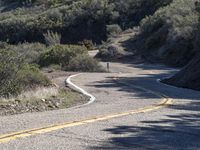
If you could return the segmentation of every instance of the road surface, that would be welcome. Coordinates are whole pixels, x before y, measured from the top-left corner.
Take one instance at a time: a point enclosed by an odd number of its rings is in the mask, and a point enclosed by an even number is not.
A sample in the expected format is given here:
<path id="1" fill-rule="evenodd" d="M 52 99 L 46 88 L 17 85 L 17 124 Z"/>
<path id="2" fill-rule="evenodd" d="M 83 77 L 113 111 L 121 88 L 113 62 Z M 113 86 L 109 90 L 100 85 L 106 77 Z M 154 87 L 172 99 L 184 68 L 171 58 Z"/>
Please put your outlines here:
<path id="1" fill-rule="evenodd" d="M 83 150 L 92 149 L 137 150 L 200 150 L 200 92 L 168 86 L 160 83 L 158 79 L 168 77 L 173 74 L 176 70 L 157 65 L 122 63 L 110 63 L 110 73 L 89 73 L 81 74 L 72 79 L 72 82 L 95 97 L 95 101 L 91 104 L 80 107 L 76 107 L 68 109 L 45 112 L 33 113 L 29 113 L 18 115 L 0 117 L 0 150 Z M 135 33 L 125 33 L 125 34 L 115 38 L 114 44 L 123 49 L 122 42 L 130 38 Z M 95 55 L 97 51 L 90 52 L 91 56 Z M 101 64 L 106 66 L 106 63 Z M 171 99 L 173 102 L 171 105 Z"/>
<path id="2" fill-rule="evenodd" d="M 41 128 L 68 122 L 79 121 L 91 118 L 97 118 L 103 116 L 108 116 L 114 114 L 118 114 L 154 105 L 162 101 L 162 97 L 158 95 L 166 95 L 173 99 L 174 103 L 170 106 L 142 113 L 129 114 L 122 116 L 87 122 L 84 124 L 68 126 L 47 132 L 34 134 L 30 136 L 14 139 L 0 143 L 0 150 L 64 150 L 68 149 L 72 150 L 93 149 L 136 149 L 140 150 L 147 149 L 154 149 L 158 150 L 165 149 L 196 150 L 200 149 L 200 92 L 172 87 L 157 82 L 157 79 L 169 76 L 174 70 L 160 66 L 153 66 L 143 64 L 139 65 L 116 63 L 110 63 L 111 73 L 91 73 L 81 74 L 71 81 L 96 97 L 96 101 L 90 105 L 63 110 L 59 110 L 47 112 L 34 113 L 30 113 L 19 115 L 0 117 L 0 135 L 4 135 L 10 133 L 38 128 Z"/>

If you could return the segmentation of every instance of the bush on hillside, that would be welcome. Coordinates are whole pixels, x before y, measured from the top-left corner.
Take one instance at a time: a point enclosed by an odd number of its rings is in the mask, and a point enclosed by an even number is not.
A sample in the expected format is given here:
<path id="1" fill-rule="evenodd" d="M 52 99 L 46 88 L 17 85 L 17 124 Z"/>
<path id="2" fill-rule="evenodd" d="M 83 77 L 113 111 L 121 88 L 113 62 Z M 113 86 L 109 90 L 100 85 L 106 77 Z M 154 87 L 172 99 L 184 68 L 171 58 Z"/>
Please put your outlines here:
<path id="1" fill-rule="evenodd" d="M 127 1 L 121 0 L 110 0 L 111 3 L 114 3 L 115 7 L 114 9 L 118 14 L 117 22 L 116 23 L 120 25 L 123 29 L 126 29 L 135 26 L 137 26 L 142 19 L 146 16 L 151 15 L 158 9 L 171 3 L 173 1 L 171 0 L 125 0 Z"/>
<path id="2" fill-rule="evenodd" d="M 112 24 L 114 25 L 107 25 L 107 32 L 109 36 L 113 36 L 118 34 L 122 32 L 122 30 L 120 26 L 116 24 Z"/>
<path id="3" fill-rule="evenodd" d="M 200 43 L 199 45 L 200 37 L 200 2 L 196 2 L 195 5 L 196 5 L 196 9 L 198 13 L 199 21 L 195 34 L 194 47 L 195 53 L 196 55 L 189 64 L 185 66 L 182 70 L 172 77 L 168 79 L 163 80 L 163 82 L 169 84 L 174 85 L 179 87 L 195 89 L 196 90 L 200 90 L 200 54 Z"/>
<path id="4" fill-rule="evenodd" d="M 23 59 L 26 63 L 30 63 L 33 64 L 31 63 L 37 64 L 39 63 L 39 59 L 41 54 L 42 53 L 46 50 L 46 46 L 42 44 L 38 43 L 21 43 L 23 44 L 14 45 L 10 45 L 6 46 L 8 47 L 23 57 Z"/>
<path id="5" fill-rule="evenodd" d="M 174 0 L 169 6 L 163 7 L 156 11 L 154 15 L 147 17 L 141 21 L 141 34 L 136 38 L 138 38 L 135 42 L 136 48 L 141 50 L 142 54 L 149 58 L 156 59 L 171 65 L 180 66 L 186 65 L 193 57 L 195 53 L 193 46 L 193 43 L 198 22 L 198 16 L 195 10 L 195 0 L 189 0 L 191 1 L 185 0 L 180 1 L 178 0 Z"/>
<path id="6" fill-rule="evenodd" d="M 0 49 L 8 49 L 16 53 L 22 58 L 24 62 L 32 64 L 38 64 L 39 58 L 41 54 L 42 53 L 46 50 L 46 46 L 44 44 L 38 43 L 20 43 L 16 45 L 11 45 L 5 42 L 0 42 Z"/>
<path id="7" fill-rule="evenodd" d="M 38 86 L 45 86 L 50 85 L 50 81 L 44 75 L 40 73 L 39 69 L 35 66 L 24 63 L 23 61 L 15 52 L 8 49 L 1 49 L 0 52 L 0 85 L 1 83 L 0 90 L 0 96 L 3 97 L 8 97 L 12 95 L 17 95 L 21 93 L 21 92 L 31 88 L 35 88 Z"/>
<path id="8" fill-rule="evenodd" d="M 91 56 L 80 54 L 82 55 L 77 55 L 77 56 L 70 60 L 69 64 L 65 69 L 65 70 L 76 71 L 89 72 L 87 71 L 92 72 L 97 72 L 101 71 L 99 72 L 103 71 L 103 68 L 99 65 L 98 61 L 90 57 Z"/>
<path id="9" fill-rule="evenodd" d="M 44 34 L 46 44 L 48 45 L 46 46 L 51 46 L 54 45 L 62 43 L 61 42 L 61 35 L 56 32 L 56 33 L 53 32 L 48 30 L 46 34 Z"/>
<path id="10" fill-rule="evenodd" d="M 108 61 L 115 60 L 122 57 L 123 55 L 124 57 L 124 51 L 120 48 L 117 46 L 110 44 L 106 45 L 104 45 L 100 47 L 100 51 L 99 52 L 96 56 L 98 58 L 100 58 L 104 60 L 110 60 Z"/>
<path id="11" fill-rule="evenodd" d="M 83 42 L 80 43 L 82 44 L 89 50 L 93 50 L 94 49 L 94 45 L 92 41 L 93 40 L 90 40 L 84 39 Z"/>
<path id="12" fill-rule="evenodd" d="M 79 54 L 87 54 L 87 50 L 84 46 L 68 45 L 53 45 L 55 46 L 48 47 L 46 51 L 41 54 L 39 64 L 44 67 L 44 66 L 48 66 L 54 64 L 62 65 L 61 66 L 62 68 L 68 66 L 71 59 L 75 57 Z"/>
<path id="13" fill-rule="evenodd" d="M 6 41 L 7 39 L 11 43 L 15 43 L 27 41 L 28 42 L 45 42 L 43 34 L 50 30 L 54 32 L 59 32 L 62 36 L 61 43 L 69 43 L 81 41 L 85 39 L 92 39 L 94 42 L 99 43 L 107 38 L 106 25 L 111 24 L 118 24 L 124 29 L 138 24 L 138 23 L 144 16 L 152 14 L 155 10 L 164 5 L 168 4 L 172 0 L 140 0 L 132 1 L 134 0 L 129 0 L 124 3 L 124 0 L 66 0 L 52 0 L 48 1 L 42 0 L 33 0 L 34 4 L 52 5 L 54 7 L 42 7 L 43 5 L 35 7 L 23 7 L 14 10 L 1 13 L 0 18 L 0 40 Z"/>
<path id="14" fill-rule="evenodd" d="M 90 39 L 96 37 L 97 40 L 97 35 L 99 35 L 100 39 L 105 38 L 105 24 L 110 18 L 112 12 L 109 5 L 105 5 L 108 3 L 106 0 L 97 1 L 93 1 L 86 0 L 80 1 L 72 3 L 72 4 L 54 8 L 46 10 L 45 12 L 34 15 L 35 14 L 26 14 L 16 15 L 12 13 L 9 13 L 0 20 L 0 35 L 2 35 L 0 39 L 5 41 L 5 40 L 9 39 L 9 42 L 14 43 L 27 41 L 30 42 L 40 41 L 41 42 L 45 42 L 43 35 L 45 33 L 49 30 L 62 30 L 63 39 L 65 40 L 65 38 L 73 40 L 73 38 L 78 39 L 75 41 L 80 41 L 84 39 Z M 77 35 L 73 35 L 76 33 L 71 33 L 72 37 L 66 37 L 67 33 L 66 32 L 70 33 L 74 29 L 69 28 L 75 28 Z"/>
<path id="15" fill-rule="evenodd" d="M 4 4 L 8 4 L 17 3 L 22 5 L 35 4 L 45 4 L 49 6 L 55 6 L 65 0 L 1 0 Z"/>
<path id="16" fill-rule="evenodd" d="M 92 58 L 89 57 L 87 50 L 85 46 L 71 45 L 56 45 L 48 48 L 47 49 L 41 56 L 40 59 L 39 64 L 43 67 L 45 66 L 60 65 L 60 66 L 62 70 L 71 71 L 101 71 L 100 66 L 97 61 Z"/>

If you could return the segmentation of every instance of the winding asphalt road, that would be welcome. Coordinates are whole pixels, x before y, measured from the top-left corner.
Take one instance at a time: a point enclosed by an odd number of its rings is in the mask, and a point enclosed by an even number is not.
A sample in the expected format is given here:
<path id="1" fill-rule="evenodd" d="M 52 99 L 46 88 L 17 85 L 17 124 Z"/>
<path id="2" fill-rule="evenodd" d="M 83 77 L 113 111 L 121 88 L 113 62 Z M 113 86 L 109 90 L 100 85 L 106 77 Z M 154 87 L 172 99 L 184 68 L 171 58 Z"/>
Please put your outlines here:
<path id="1" fill-rule="evenodd" d="M 82 74 L 72 79 L 71 81 L 96 97 L 96 101 L 90 105 L 63 110 L 59 110 L 47 112 L 35 113 L 29 113 L 20 115 L 0 117 L 0 135 L 3 135 L 15 132 L 38 128 L 42 128 L 68 122 L 72 124 L 57 129 L 44 132 L 40 132 L 28 135 L 21 138 L 13 139 L 0 143 L 0 150 L 68 150 L 97 149 L 137 149 L 141 150 L 145 149 L 153 149 L 159 150 L 163 149 L 176 150 L 200 150 L 200 92 L 172 87 L 160 83 L 156 80 L 173 74 L 175 70 L 161 66 L 154 66 L 142 64 L 138 65 L 123 63 L 110 63 L 111 73 L 88 73 Z M 132 110 L 136 110 L 159 103 L 163 99 L 158 95 L 166 95 L 173 99 L 173 104 L 168 107 L 164 107 L 150 111 L 141 113 L 128 114 L 116 117 L 109 117 L 109 115 L 116 114 L 120 114 Z M 82 124 L 79 122 L 92 117 L 93 119 Z M 107 118 L 97 120 L 102 116 L 107 116 Z"/>
<path id="2" fill-rule="evenodd" d="M 72 78 L 72 82 L 92 95 L 96 98 L 94 102 L 88 105 L 67 109 L 36 113 L 29 113 L 18 115 L 0 117 L 0 150 L 83 150 L 90 149 L 141 150 L 200 150 L 200 92 L 172 87 L 158 82 L 158 79 L 168 77 L 176 72 L 176 70 L 157 65 L 122 63 L 110 63 L 110 73 L 85 73 Z M 123 49 L 122 42 L 128 39 L 136 33 L 125 33 L 115 39 L 114 44 Z M 94 56 L 97 51 L 93 51 L 89 55 Z M 107 66 L 103 62 L 102 66 Z M 172 99 L 173 103 L 169 105 Z"/>

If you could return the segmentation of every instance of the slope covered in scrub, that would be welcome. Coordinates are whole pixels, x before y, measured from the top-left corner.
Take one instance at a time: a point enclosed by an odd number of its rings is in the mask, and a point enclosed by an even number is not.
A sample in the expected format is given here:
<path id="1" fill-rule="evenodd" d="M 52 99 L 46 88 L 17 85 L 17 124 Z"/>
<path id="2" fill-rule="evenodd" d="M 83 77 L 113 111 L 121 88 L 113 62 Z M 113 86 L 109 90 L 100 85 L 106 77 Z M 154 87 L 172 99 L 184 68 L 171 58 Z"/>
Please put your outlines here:
<path id="1" fill-rule="evenodd" d="M 159 62 L 176 66 L 183 66 L 190 62 L 199 51 L 199 16 L 196 5 L 196 0 L 126 0 L 128 1 L 120 0 L 47 0 L 0 0 L 0 51 L 2 54 L 8 49 L 12 52 L 17 54 L 12 57 L 19 57 L 20 63 L 27 66 L 26 71 L 30 71 L 34 67 L 38 74 L 34 79 L 39 79 L 40 68 L 53 66 L 66 71 L 99 71 L 99 65 L 97 61 L 87 55 L 87 50 L 93 49 L 96 44 L 100 44 L 111 36 L 122 32 L 127 29 L 132 27 L 139 26 L 139 33 L 133 39 L 131 48 L 135 50 L 145 58 L 152 61 Z M 106 47 L 105 52 L 108 50 L 112 52 L 117 50 L 113 47 Z M 2 74 L 6 70 L 2 66 Z M 2 59 L 5 60 L 4 55 L 1 55 Z M 8 75 L 3 80 L 7 81 Z M 12 63 L 9 68 L 12 69 Z M 24 71 L 21 72 L 23 77 Z"/>
<path id="2" fill-rule="evenodd" d="M 137 25 L 142 18 L 147 15 L 153 14 L 159 7 L 166 5 L 172 1 L 170 0 L 127 0 L 125 4 L 123 0 L 78 0 L 74 1 L 70 0 L 52 0 L 48 1 L 40 0 L 31 0 L 33 1 L 21 0 L 15 1 L 9 0 L 11 1 L 4 1 L 6 8 L 3 9 L 0 16 L 0 40 L 7 41 L 11 43 L 16 43 L 25 41 L 32 42 L 44 42 L 43 34 L 50 30 L 55 32 L 59 32 L 62 36 L 61 43 L 75 43 L 84 39 L 89 39 L 94 41 L 98 43 L 107 38 L 106 26 L 110 24 L 119 24 L 121 28 L 125 29 L 134 25 Z M 15 3 L 15 7 L 13 6 Z"/>
<path id="3" fill-rule="evenodd" d="M 183 66 L 187 64 L 194 56 L 197 52 L 194 46 L 195 45 L 194 40 L 195 40 L 199 16 L 196 10 L 195 4 L 196 0 L 175 0 L 170 4 L 157 10 L 154 14 L 143 19 L 140 24 L 141 33 L 136 39 L 134 44 L 143 56 L 154 61 L 161 62 L 172 65 L 177 66 Z"/>
<path id="4" fill-rule="evenodd" d="M 199 45 L 200 39 L 200 23 L 198 23 L 196 27 L 196 29 L 193 44 L 193 50 L 195 53 L 195 55 L 193 55 L 193 58 L 188 65 L 185 66 L 181 71 L 171 78 L 163 80 L 163 82 L 174 85 L 180 87 L 189 88 L 197 90 L 200 90 L 200 43 Z M 196 5 L 196 9 L 198 13 L 198 18 L 200 15 L 199 16 L 200 11 L 200 3 L 196 2 L 195 5 Z"/>

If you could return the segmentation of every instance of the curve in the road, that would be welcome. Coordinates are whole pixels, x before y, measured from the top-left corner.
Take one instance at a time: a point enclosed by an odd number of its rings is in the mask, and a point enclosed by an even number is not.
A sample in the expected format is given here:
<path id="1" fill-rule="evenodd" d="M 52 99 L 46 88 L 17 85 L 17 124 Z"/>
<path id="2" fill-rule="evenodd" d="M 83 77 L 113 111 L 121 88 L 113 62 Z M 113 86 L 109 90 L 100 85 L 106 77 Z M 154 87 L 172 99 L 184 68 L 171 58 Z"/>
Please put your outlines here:
<path id="1" fill-rule="evenodd" d="M 80 106 L 77 107 L 79 107 L 88 105 L 94 102 L 96 99 L 94 96 L 78 86 L 74 84 L 71 80 L 71 79 L 76 77 L 84 73 L 80 73 L 78 74 L 72 75 L 67 78 L 66 82 L 67 86 L 76 91 L 79 92 L 84 95 L 90 98 L 89 102 L 87 102 L 87 103 Z"/>
<path id="2" fill-rule="evenodd" d="M 141 108 L 134 110 L 130 110 L 130 111 L 113 114 L 111 114 L 103 116 L 98 116 L 92 117 L 88 119 L 78 121 L 66 122 L 66 123 L 49 126 L 44 127 L 35 129 L 31 129 L 17 132 L 9 134 L 1 135 L 0 138 L 0 143 L 3 143 L 20 138 L 22 138 L 39 134 L 46 133 L 66 128 L 83 125 L 100 121 L 102 121 L 117 118 L 130 115 L 141 113 L 144 113 L 152 111 L 166 107 L 172 104 L 172 99 L 164 95 L 157 93 L 153 93 L 156 95 L 162 98 L 163 99 L 160 103 L 142 108 Z M 74 89 L 80 92 L 85 95 L 90 97 L 90 101 L 86 105 L 90 104 L 95 101 L 96 98 L 91 94 L 87 92 L 83 89 L 71 82 L 71 79 L 81 74 L 77 74 L 69 77 L 66 81 L 69 86 Z M 139 88 L 141 89 L 149 92 L 149 90 L 143 88 Z"/>

